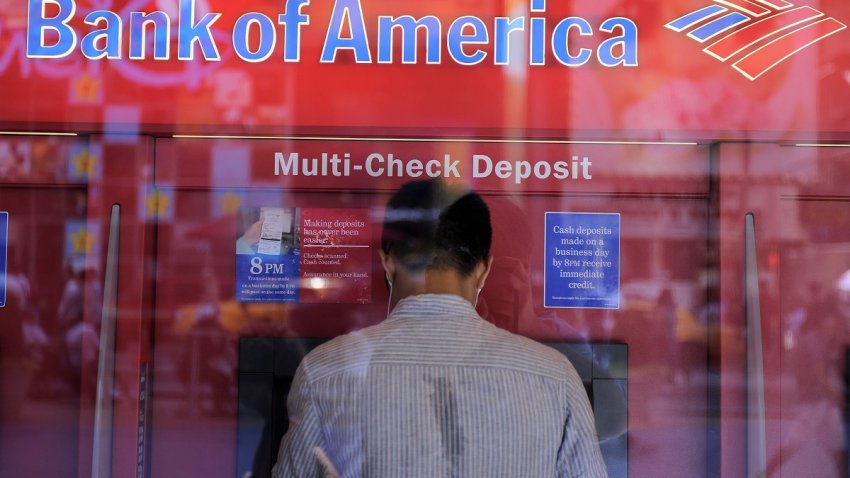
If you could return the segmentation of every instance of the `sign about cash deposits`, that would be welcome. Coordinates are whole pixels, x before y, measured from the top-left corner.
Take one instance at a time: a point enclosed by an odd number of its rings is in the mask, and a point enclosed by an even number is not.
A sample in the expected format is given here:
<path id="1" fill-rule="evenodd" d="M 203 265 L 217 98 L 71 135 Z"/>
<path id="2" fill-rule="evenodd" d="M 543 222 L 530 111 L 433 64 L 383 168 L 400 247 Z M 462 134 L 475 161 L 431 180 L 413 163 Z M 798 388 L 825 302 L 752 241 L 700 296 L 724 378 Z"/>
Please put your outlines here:
<path id="1" fill-rule="evenodd" d="M 544 306 L 548 308 L 575 308 L 618 309 L 620 305 L 620 215 L 615 213 L 585 213 L 547 212 L 545 222 L 545 245 Z"/>
<path id="2" fill-rule="evenodd" d="M 368 303 L 371 299 L 371 252 L 372 228 L 369 209 L 335 209 L 262 207 L 240 210 L 236 246 L 236 299 L 241 302 L 337 303 Z"/>

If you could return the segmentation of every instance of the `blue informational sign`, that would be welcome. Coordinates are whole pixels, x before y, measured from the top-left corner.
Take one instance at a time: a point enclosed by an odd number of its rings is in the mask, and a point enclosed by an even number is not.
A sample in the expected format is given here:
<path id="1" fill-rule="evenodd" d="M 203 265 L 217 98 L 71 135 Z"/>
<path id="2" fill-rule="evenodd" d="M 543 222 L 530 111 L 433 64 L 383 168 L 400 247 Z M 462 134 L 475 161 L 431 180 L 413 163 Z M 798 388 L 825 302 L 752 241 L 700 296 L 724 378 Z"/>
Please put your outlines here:
<path id="1" fill-rule="evenodd" d="M 581 213 L 547 212 L 545 222 L 545 249 L 544 306 L 548 308 L 577 308 L 618 309 L 620 305 L 620 215 L 615 213 Z"/>
<path id="2" fill-rule="evenodd" d="M 239 210 L 236 246 L 236 301 L 241 302 L 254 302 L 297 303 L 300 299 L 300 279 L 301 275 L 300 254 L 300 237 L 296 223 L 297 211 L 290 208 L 270 208 L 247 208 Z"/>
<path id="3" fill-rule="evenodd" d="M 299 302 L 300 258 L 296 250 L 291 250 L 280 255 L 248 254 L 236 255 L 236 300 L 240 302 Z"/>
<path id="4" fill-rule="evenodd" d="M 0 307 L 5 307 L 7 283 L 7 261 L 8 239 L 8 230 L 9 214 L 6 212 L 0 212 Z"/>

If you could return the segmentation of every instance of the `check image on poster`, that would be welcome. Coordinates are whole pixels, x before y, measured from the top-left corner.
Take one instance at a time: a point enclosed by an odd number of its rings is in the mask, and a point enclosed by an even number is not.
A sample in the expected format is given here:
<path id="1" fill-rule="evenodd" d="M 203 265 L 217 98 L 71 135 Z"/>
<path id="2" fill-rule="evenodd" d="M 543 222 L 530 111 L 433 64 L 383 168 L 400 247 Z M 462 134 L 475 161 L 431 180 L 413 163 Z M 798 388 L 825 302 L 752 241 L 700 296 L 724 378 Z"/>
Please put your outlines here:
<path id="1" fill-rule="evenodd" d="M 546 212 L 545 253 L 544 306 L 550 308 L 582 308 L 617 309 L 620 305 L 620 215 L 613 213 L 582 213 Z"/>
<path id="2" fill-rule="evenodd" d="M 238 218 L 236 249 L 236 300 L 242 302 L 341 303 L 365 303 L 371 300 L 371 217 L 368 209 L 340 209 L 264 207 L 241 209 Z"/>

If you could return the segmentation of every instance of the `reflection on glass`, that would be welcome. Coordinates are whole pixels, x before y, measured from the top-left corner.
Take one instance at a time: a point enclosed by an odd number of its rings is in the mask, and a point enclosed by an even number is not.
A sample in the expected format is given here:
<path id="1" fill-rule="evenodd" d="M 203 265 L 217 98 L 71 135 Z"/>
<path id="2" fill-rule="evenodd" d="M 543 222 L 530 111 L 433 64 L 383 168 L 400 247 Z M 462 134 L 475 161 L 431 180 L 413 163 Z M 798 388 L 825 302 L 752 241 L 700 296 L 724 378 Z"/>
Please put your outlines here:
<path id="1" fill-rule="evenodd" d="M 81 411 L 93 403 L 98 347 L 98 323 L 102 278 L 96 259 L 98 253 L 97 232 L 87 223 L 86 189 L 82 187 L 45 188 L 34 185 L 30 187 L 10 188 L 0 185 L 0 209 L 9 213 L 8 246 L 6 277 L 6 304 L 0 311 L 0 453 L 0 470 L 9 475 L 54 477 L 68 476 L 68 470 L 77 467 Z M 55 147 L 54 143 L 35 140 L 31 144 L 15 140 L 12 150 L 22 152 L 27 161 L 17 161 L 17 171 L 5 170 L 0 173 L 0 181 L 12 179 L 23 183 L 42 180 L 44 171 L 30 161 L 40 161 L 39 156 L 27 156 L 29 151 Z M 44 449 L 54 450 L 48 460 L 43 458 Z"/>

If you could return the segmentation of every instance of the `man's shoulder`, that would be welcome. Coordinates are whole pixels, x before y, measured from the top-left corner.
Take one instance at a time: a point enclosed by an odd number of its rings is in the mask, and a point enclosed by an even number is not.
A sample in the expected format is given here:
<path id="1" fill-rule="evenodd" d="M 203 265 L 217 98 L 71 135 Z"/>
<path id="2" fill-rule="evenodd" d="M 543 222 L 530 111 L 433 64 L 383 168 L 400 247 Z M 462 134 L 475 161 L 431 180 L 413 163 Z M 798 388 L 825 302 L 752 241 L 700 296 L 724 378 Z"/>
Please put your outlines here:
<path id="1" fill-rule="evenodd" d="M 309 368 L 312 379 L 319 380 L 344 371 L 353 372 L 377 365 L 422 365 L 490 369 L 500 369 L 517 373 L 536 375 L 560 381 L 576 381 L 577 374 L 567 358 L 559 352 L 533 340 L 498 328 L 482 319 L 449 319 L 418 322 L 389 321 L 336 337 L 312 351 L 305 359 L 305 366 Z"/>
<path id="2" fill-rule="evenodd" d="M 354 367 L 361 365 L 368 365 L 372 358 L 374 352 L 378 347 L 380 330 L 386 326 L 382 323 L 340 335 L 331 339 L 315 348 L 306 355 L 302 364 L 310 369 L 312 375 L 318 378 L 334 373 L 342 369 Z"/>
<path id="3" fill-rule="evenodd" d="M 493 337 L 493 344 L 509 362 L 515 363 L 518 367 L 527 369 L 529 371 L 561 380 L 571 380 L 576 373 L 573 366 L 563 354 L 552 348 L 530 338 L 501 329 L 485 321 L 486 326 L 491 329 L 491 333 Z"/>

